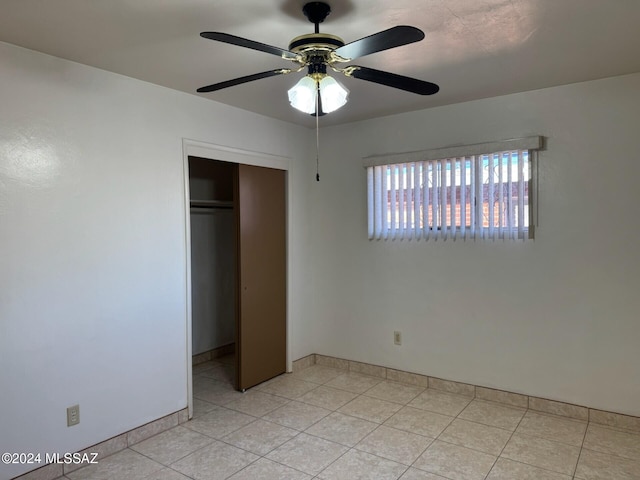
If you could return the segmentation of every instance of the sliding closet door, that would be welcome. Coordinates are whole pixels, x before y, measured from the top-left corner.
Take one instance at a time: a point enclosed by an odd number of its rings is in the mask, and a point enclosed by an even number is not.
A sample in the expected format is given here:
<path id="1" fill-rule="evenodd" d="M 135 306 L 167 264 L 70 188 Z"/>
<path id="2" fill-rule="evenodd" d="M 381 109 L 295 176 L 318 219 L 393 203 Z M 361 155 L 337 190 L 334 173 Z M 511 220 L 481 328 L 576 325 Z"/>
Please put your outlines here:
<path id="1" fill-rule="evenodd" d="M 285 372 L 286 366 L 286 266 L 285 171 L 240 164 L 238 168 L 236 207 L 238 218 L 238 317 L 237 344 L 238 386 L 241 391 Z"/>

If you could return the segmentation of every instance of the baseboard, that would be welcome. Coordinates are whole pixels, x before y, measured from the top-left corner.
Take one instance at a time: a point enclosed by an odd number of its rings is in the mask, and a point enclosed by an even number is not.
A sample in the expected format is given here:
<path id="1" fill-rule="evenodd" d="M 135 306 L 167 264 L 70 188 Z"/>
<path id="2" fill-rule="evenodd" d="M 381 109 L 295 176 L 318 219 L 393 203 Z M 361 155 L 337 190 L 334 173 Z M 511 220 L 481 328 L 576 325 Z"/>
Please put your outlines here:
<path id="1" fill-rule="evenodd" d="M 355 361 L 318 354 L 312 354 L 293 362 L 293 372 L 299 371 L 314 365 L 321 365 L 374 376 L 396 382 L 419 386 L 498 403 L 525 408 L 536 411 L 575 419 L 635 432 L 640 432 L 640 417 L 596 409 L 586 406 L 576 405 L 519 393 L 510 392 L 433 377 Z"/>
<path id="2" fill-rule="evenodd" d="M 89 447 L 77 453 L 84 454 L 89 454 L 97 453 L 96 461 L 99 461 L 107 457 L 145 440 L 164 431 L 168 430 L 188 421 L 188 409 L 186 408 L 174 413 L 135 428 L 102 442 Z M 83 464 L 61 464 L 49 464 L 14 478 L 13 480 L 56 480 L 67 474 L 84 466 Z"/>
<path id="3" fill-rule="evenodd" d="M 199 354 L 193 355 L 192 360 L 192 365 L 196 365 L 202 363 L 204 363 L 229 354 L 235 353 L 235 342 L 227 345 L 221 346 L 205 352 Z"/>
<path id="4" fill-rule="evenodd" d="M 575 419 L 635 432 L 640 432 L 640 417 L 611 412 L 532 396 L 463 383 L 356 361 L 318 354 L 312 354 L 293 361 L 293 372 L 297 372 L 315 365 L 321 365 L 383 378 L 391 381 L 419 386 L 484 400 Z M 179 411 L 82 450 L 79 454 L 97 452 L 100 459 L 116 453 L 157 434 L 188 421 L 188 409 Z M 73 465 L 50 464 L 14 478 L 13 480 L 55 480 L 81 467 Z M 195 357 L 210 355 L 208 359 L 199 363 L 231 353 L 235 350 L 235 345 L 231 344 L 193 357 L 196 365 Z"/>

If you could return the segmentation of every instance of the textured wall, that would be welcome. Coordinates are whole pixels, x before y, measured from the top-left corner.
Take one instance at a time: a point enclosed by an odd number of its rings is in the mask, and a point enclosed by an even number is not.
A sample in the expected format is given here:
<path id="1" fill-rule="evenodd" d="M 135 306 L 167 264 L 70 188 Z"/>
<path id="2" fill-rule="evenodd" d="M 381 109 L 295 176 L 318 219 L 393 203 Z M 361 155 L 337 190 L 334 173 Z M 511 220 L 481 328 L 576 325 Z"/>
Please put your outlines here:
<path id="1" fill-rule="evenodd" d="M 640 202 L 640 172 L 637 113 L 640 109 L 640 74 L 636 74 L 437 108 L 323 130 L 322 181 L 312 194 L 314 228 L 310 248 L 319 260 L 312 271 L 317 295 L 304 325 L 317 343 L 316 352 L 446 378 L 640 416 L 640 321 L 640 295 L 637 206 Z M 366 176 L 360 160 L 369 155 L 411 151 L 529 136 L 547 136 L 547 148 L 539 154 L 539 218 L 536 240 L 524 242 L 480 241 L 367 241 Z M 403 331 L 403 346 L 393 345 L 393 330 Z"/>
<path id="2" fill-rule="evenodd" d="M 183 137 L 291 158 L 289 201 L 290 280 L 292 299 L 301 299 L 299 270 L 304 264 L 304 201 L 296 186 L 306 167 L 301 163 L 308 131 L 189 95 L 0 43 L 0 263 L 0 412 L 0 452 L 74 452 L 187 406 L 186 234 L 183 158 Z M 80 403 L 81 423 L 71 428 L 66 427 L 66 407 Z M 31 467 L 0 466 L 0 479 L 7 479 Z M 297 315 L 301 308 L 291 303 L 290 315 Z"/>

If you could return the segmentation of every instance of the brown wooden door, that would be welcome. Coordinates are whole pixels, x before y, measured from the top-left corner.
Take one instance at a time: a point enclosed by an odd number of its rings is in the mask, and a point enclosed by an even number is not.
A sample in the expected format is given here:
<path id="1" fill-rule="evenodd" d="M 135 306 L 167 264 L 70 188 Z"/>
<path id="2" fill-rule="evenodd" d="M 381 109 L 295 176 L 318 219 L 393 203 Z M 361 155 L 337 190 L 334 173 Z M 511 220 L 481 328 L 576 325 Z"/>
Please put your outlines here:
<path id="1" fill-rule="evenodd" d="M 286 366 L 286 266 L 285 171 L 240 164 L 238 170 L 236 202 L 238 219 L 238 278 L 237 359 L 237 385 L 240 390 L 244 390 L 285 372 Z"/>

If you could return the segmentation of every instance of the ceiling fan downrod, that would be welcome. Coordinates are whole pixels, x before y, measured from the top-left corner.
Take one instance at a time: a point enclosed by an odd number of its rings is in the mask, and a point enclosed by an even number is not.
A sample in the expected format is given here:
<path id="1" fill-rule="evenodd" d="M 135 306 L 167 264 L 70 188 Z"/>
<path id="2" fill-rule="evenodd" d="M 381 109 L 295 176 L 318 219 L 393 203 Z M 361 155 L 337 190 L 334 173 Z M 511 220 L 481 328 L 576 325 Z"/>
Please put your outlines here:
<path id="1" fill-rule="evenodd" d="M 308 18 L 311 23 L 314 23 L 315 27 L 315 33 L 318 34 L 319 32 L 319 24 L 323 22 L 330 13 L 331 9 L 329 5 L 323 2 L 310 2 L 304 5 L 303 10 L 304 15 Z"/>

